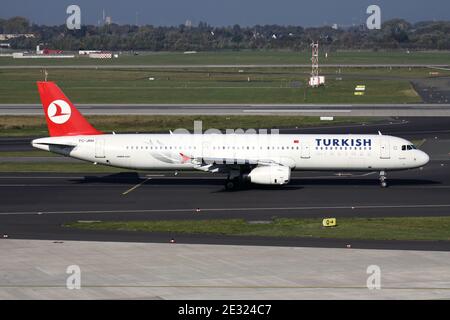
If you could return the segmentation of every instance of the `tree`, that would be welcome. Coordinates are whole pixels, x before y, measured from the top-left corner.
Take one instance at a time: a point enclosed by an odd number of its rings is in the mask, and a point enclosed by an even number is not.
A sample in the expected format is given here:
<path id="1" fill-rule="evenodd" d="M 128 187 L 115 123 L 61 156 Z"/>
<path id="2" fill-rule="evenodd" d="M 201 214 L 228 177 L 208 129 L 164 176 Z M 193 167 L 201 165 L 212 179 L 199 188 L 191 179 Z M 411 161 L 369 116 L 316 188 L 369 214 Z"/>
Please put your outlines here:
<path id="1" fill-rule="evenodd" d="M 3 33 L 16 34 L 21 34 L 28 33 L 30 27 L 29 22 L 26 18 L 20 17 L 14 17 L 5 21 L 3 25 Z"/>

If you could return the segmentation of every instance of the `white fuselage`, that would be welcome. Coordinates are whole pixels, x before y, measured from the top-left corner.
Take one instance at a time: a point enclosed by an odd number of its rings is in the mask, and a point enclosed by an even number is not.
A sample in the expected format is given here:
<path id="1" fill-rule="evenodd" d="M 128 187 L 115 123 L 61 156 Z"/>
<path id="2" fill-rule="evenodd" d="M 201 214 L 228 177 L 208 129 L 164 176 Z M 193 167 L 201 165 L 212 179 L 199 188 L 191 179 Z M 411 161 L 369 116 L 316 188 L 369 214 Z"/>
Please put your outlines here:
<path id="1" fill-rule="evenodd" d="M 421 167 L 430 160 L 427 154 L 414 148 L 411 142 L 398 137 L 381 135 L 302 135 L 216 134 L 104 134 L 102 135 L 50 137 L 33 140 L 32 145 L 37 148 L 96 163 L 125 168 L 144 170 L 157 169 L 174 169 L 178 170 L 198 168 L 205 163 L 220 163 L 228 165 L 245 164 L 274 163 L 288 167 L 292 170 L 323 170 L 350 171 L 401 170 Z"/>

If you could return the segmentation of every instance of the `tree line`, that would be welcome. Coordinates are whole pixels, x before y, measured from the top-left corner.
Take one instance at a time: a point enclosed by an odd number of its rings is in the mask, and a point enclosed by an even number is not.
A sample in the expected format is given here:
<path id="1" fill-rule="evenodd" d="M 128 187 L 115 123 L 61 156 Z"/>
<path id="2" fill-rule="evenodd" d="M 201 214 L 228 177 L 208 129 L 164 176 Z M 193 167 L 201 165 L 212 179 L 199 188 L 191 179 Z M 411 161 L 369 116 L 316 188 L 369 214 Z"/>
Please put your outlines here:
<path id="1" fill-rule="evenodd" d="M 164 51 L 184 51 L 193 50 L 198 51 L 256 49 L 279 49 L 302 50 L 309 49 L 311 41 L 318 41 L 330 50 L 337 49 L 370 49 L 374 50 L 389 49 L 446 50 L 450 49 L 450 21 L 434 21 L 420 22 L 412 24 L 402 19 L 396 19 L 384 22 L 380 30 L 368 30 L 364 25 L 335 29 L 329 26 L 306 28 L 299 26 L 257 25 L 250 27 L 242 27 L 238 25 L 223 27 L 214 27 L 202 22 L 195 26 L 158 26 L 146 25 L 142 26 L 113 24 L 100 26 L 86 25 L 82 26 L 80 30 L 68 30 L 65 25 L 51 26 L 31 24 L 25 17 L 15 17 L 8 19 L 0 19 L 0 33 L 33 33 L 35 38 L 19 37 L 8 41 L 13 49 L 34 49 L 37 44 L 43 44 L 49 48 L 66 50 L 95 49 L 118 51 L 139 50 Z"/>

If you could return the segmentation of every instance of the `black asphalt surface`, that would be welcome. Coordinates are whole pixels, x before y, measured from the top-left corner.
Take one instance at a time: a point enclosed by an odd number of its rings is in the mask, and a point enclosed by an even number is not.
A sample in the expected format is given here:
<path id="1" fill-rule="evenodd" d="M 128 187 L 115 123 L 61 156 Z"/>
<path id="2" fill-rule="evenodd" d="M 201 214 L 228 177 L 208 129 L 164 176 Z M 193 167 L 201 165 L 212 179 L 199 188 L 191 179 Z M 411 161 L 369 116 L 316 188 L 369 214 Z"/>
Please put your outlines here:
<path id="1" fill-rule="evenodd" d="M 243 218 L 250 220 L 267 220 L 273 217 L 375 217 L 398 216 L 450 216 L 450 160 L 448 144 L 450 137 L 450 118 L 414 118 L 410 119 L 397 119 L 390 123 L 352 127 L 334 127 L 284 130 L 311 133 L 372 133 L 380 130 L 385 134 L 392 134 L 411 139 L 427 139 L 422 149 L 431 153 L 432 161 L 422 169 L 388 173 L 389 188 L 383 189 L 378 186 L 378 173 L 367 173 L 295 172 L 291 183 L 284 187 L 252 186 L 231 193 L 223 189 L 223 177 L 195 172 L 181 172 L 176 176 L 171 172 L 151 172 L 142 174 L 126 173 L 109 175 L 101 174 L 56 174 L 6 173 L 0 174 L 0 235 L 4 234 L 11 238 L 71 240 L 126 241 L 149 242 L 167 242 L 173 237 L 179 243 L 191 243 L 339 247 L 393 249 L 436 250 L 450 251 L 450 241 L 368 241 L 295 238 L 235 237 L 215 235 L 179 235 L 167 233 L 155 233 L 105 232 L 70 229 L 61 226 L 66 223 L 81 220 L 196 219 Z"/>
<path id="2" fill-rule="evenodd" d="M 280 129 L 280 133 L 285 133 L 292 134 L 296 133 L 315 134 L 317 133 L 330 134 L 334 133 L 339 134 L 375 134 L 379 131 L 387 135 L 398 135 L 403 137 L 412 139 L 417 138 L 429 138 L 438 135 L 442 137 L 450 137 L 450 118 L 446 117 L 404 117 L 400 118 L 394 117 L 390 121 L 381 120 L 380 122 L 364 125 L 328 125 L 305 128 L 298 128 Z M 28 151 L 35 150 L 31 145 L 31 141 L 36 138 L 41 138 L 40 137 L 0 137 L 0 152 L 5 151 Z M 176 128 L 167 128 L 171 130 Z"/>
<path id="3" fill-rule="evenodd" d="M 439 104 L 447 104 L 450 100 L 450 77 L 436 77 L 434 78 L 416 80 L 412 81 L 412 84 L 417 93 L 421 96 L 422 100 L 426 103 Z"/>
<path id="4" fill-rule="evenodd" d="M 36 137 L 0 137 L 0 152 L 19 151 L 27 151 L 36 150 L 31 146 L 31 142 L 34 138 L 38 138 Z"/>

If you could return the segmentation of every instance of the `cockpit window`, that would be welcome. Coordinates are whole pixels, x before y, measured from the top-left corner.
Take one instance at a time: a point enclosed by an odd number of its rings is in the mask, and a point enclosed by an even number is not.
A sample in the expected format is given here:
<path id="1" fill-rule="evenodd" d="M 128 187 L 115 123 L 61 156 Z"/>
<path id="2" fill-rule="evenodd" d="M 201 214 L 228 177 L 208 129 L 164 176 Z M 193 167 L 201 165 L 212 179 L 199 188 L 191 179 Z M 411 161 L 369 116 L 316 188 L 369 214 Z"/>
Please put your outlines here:
<path id="1" fill-rule="evenodd" d="M 402 151 L 408 150 L 412 150 L 417 149 L 416 146 L 412 145 L 402 145 Z"/>

